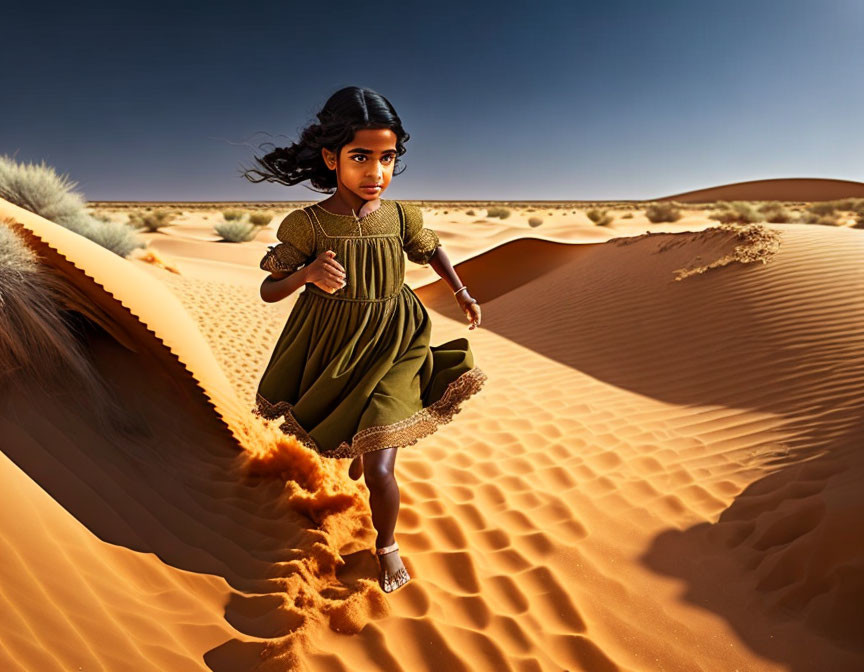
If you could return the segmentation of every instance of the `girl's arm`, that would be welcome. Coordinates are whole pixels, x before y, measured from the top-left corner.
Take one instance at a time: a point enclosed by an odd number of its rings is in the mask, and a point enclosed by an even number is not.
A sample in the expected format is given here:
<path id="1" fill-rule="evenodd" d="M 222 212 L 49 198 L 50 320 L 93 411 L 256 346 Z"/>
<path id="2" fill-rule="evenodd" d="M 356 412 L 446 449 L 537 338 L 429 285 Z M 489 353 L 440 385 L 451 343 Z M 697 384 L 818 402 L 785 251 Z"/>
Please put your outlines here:
<path id="1" fill-rule="evenodd" d="M 337 253 L 332 250 L 325 250 L 312 262 L 293 272 L 289 271 L 271 270 L 269 275 L 263 282 L 260 290 L 261 298 L 266 302 L 276 302 L 288 296 L 307 283 L 311 283 L 323 290 L 332 293 L 340 289 L 346 285 L 346 275 L 344 267 L 335 259 Z"/>
<path id="2" fill-rule="evenodd" d="M 306 284 L 309 270 L 308 265 L 292 273 L 282 272 L 272 272 L 262 283 L 260 290 L 260 294 L 263 301 L 268 302 L 277 302 L 287 297 Z"/>
<path id="3" fill-rule="evenodd" d="M 450 287 L 461 309 L 470 323 L 470 330 L 481 325 L 481 312 L 478 302 L 470 295 L 453 268 L 448 256 L 441 246 L 439 237 L 435 231 L 424 226 L 422 209 L 413 204 L 401 203 L 405 216 L 402 244 L 409 260 L 422 265 L 429 264 L 435 271 Z"/>
<path id="4" fill-rule="evenodd" d="M 450 286 L 461 309 L 471 324 L 468 329 L 473 329 L 480 326 L 481 320 L 481 310 L 478 302 L 469 293 L 467 287 L 456 292 L 463 284 L 456 272 L 443 248 L 439 245 L 435 249 L 428 263 L 443 280 Z"/>

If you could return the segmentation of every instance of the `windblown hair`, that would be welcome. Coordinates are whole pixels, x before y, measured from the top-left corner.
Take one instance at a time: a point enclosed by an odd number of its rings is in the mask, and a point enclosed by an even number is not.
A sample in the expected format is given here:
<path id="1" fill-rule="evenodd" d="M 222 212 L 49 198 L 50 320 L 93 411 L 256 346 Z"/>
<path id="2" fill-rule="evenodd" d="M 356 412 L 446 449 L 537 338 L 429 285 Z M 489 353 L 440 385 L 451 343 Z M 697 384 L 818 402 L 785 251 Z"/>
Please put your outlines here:
<path id="1" fill-rule="evenodd" d="M 410 137 L 391 103 L 383 96 L 369 89 L 351 86 L 343 88 L 331 95 L 317 116 L 319 122 L 306 127 L 302 132 L 299 141 L 287 147 L 275 147 L 263 157 L 254 157 L 259 167 L 246 170 L 243 174 L 250 182 L 271 181 L 291 186 L 307 180 L 320 192 L 333 193 L 337 186 L 336 173 L 327 167 L 322 156 L 322 148 L 327 148 L 339 155 L 343 147 L 352 141 L 357 130 L 390 128 L 395 134 L 397 156 L 395 163 L 398 168 L 399 158 L 406 151 L 404 144 Z M 273 144 L 264 143 L 258 146 L 262 149 Z"/>

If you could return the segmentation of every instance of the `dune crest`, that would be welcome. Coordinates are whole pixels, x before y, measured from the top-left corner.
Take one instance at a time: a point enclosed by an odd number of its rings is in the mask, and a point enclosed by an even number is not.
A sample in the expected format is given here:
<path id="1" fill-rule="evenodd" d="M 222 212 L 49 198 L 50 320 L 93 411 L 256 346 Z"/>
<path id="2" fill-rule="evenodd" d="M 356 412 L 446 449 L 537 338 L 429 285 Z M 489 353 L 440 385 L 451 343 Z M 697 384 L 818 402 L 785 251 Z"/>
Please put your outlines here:
<path id="1" fill-rule="evenodd" d="M 749 200 L 801 202 L 824 201 L 852 197 L 864 197 L 864 183 L 858 181 L 828 178 L 770 178 L 768 179 L 752 180 L 715 186 L 676 194 L 656 199 L 701 203 L 722 200 L 730 201 L 737 200 Z"/>
<path id="2" fill-rule="evenodd" d="M 697 255 L 686 267 L 674 270 L 676 281 L 694 275 L 700 275 L 711 269 L 721 267 L 734 262 L 745 263 L 760 262 L 766 264 L 779 250 L 781 235 L 780 231 L 762 224 L 754 224 L 744 225 L 732 223 L 723 223 L 698 232 L 662 233 L 648 232 L 642 235 L 614 238 L 610 242 L 615 245 L 631 245 L 645 239 L 659 236 L 662 242 L 658 243 L 654 253 L 660 253 L 673 247 L 686 246 L 692 250 L 707 253 L 709 249 L 713 256 L 722 255 L 710 261 L 703 260 L 701 255 Z M 721 252 L 733 244 L 733 250 Z"/>

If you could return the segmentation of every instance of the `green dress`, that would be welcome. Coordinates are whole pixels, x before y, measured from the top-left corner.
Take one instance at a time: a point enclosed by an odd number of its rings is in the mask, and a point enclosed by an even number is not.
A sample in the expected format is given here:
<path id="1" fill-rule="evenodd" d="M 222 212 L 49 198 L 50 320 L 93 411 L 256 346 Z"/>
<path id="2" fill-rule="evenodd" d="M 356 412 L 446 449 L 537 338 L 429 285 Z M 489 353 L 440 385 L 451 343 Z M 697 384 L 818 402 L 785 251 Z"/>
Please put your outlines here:
<path id="1" fill-rule="evenodd" d="M 262 270 L 294 272 L 326 250 L 335 250 L 335 259 L 345 268 L 347 285 L 331 294 L 308 282 L 298 296 L 259 383 L 253 413 L 269 419 L 285 418 L 280 428 L 322 456 L 346 459 L 381 448 L 410 446 L 451 420 L 466 399 L 479 391 L 487 375 L 476 366 L 467 338 L 458 338 L 439 345 L 430 345 L 431 323 L 425 307 L 404 280 L 405 258 L 426 265 L 440 243 L 436 232 L 423 226 L 421 210 L 414 205 L 383 199 L 377 209 L 362 217 L 334 214 L 317 204 L 290 212 L 277 229 L 278 244 L 270 248 L 260 263 Z"/>

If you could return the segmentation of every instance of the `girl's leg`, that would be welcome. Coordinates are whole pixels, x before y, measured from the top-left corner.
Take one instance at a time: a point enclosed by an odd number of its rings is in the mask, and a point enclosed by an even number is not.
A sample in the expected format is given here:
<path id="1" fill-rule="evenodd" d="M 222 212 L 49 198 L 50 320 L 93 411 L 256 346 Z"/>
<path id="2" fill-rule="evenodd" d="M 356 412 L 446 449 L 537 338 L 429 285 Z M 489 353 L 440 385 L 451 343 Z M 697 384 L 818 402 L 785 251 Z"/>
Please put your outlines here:
<path id="1" fill-rule="evenodd" d="M 350 465 L 349 470 L 349 477 L 353 480 L 358 480 L 363 473 L 362 455 L 353 459 Z"/>
<path id="2" fill-rule="evenodd" d="M 370 493 L 370 502 L 373 524 L 378 534 L 376 541 L 376 549 L 391 545 L 395 542 L 395 530 L 400 504 L 400 496 L 394 473 L 397 448 L 388 448 L 369 452 L 363 455 L 363 464 L 365 481 Z M 381 568 L 380 582 L 383 590 L 390 592 L 407 582 L 410 578 L 397 550 L 378 556 Z"/>
<path id="3" fill-rule="evenodd" d="M 366 453 L 363 457 L 363 464 L 365 481 L 370 493 L 370 502 L 373 524 L 378 534 L 376 542 L 376 547 L 380 548 L 394 543 L 394 533 L 400 505 L 400 498 L 398 486 L 395 479 L 394 470 L 397 448 L 387 448 Z"/>

